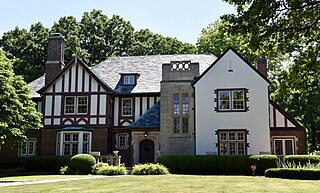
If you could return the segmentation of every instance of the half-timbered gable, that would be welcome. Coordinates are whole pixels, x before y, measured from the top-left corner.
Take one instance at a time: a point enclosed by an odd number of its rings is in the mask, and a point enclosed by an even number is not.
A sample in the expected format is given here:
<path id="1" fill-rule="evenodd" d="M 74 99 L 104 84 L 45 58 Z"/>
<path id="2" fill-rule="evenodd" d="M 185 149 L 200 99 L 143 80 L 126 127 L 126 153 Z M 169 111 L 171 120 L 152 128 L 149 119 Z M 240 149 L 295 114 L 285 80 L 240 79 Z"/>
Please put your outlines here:
<path id="1" fill-rule="evenodd" d="M 270 101 L 270 123 L 271 145 L 271 150 L 273 154 L 280 156 L 295 154 L 301 154 L 305 153 L 305 129 L 292 117 L 273 101 Z"/>
<path id="2" fill-rule="evenodd" d="M 42 113 L 43 111 L 44 126 L 63 126 L 72 125 L 74 126 L 79 125 L 83 126 L 94 125 L 111 125 L 112 122 L 111 117 L 111 110 L 110 100 L 113 90 L 101 81 L 79 58 L 75 58 L 67 65 L 61 71 L 51 82 L 38 91 L 42 96 L 43 104 Z"/>

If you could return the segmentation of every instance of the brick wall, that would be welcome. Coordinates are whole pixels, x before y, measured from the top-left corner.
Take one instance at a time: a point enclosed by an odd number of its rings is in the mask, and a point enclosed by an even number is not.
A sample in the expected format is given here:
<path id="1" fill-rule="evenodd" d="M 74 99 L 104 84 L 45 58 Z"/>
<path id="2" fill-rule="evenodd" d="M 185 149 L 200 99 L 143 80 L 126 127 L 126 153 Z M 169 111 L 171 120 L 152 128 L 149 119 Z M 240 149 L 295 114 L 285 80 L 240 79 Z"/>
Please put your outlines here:
<path id="1" fill-rule="evenodd" d="M 92 145 L 91 150 L 94 151 L 98 151 L 102 154 L 100 155 L 107 155 L 109 153 L 108 150 L 108 132 L 109 128 L 94 128 L 94 129 L 92 133 Z"/>
<path id="2" fill-rule="evenodd" d="M 290 128 L 282 129 L 272 129 L 271 127 L 271 133 L 270 131 L 271 137 L 271 138 L 277 136 L 296 136 L 294 137 L 298 138 L 297 145 L 297 154 L 306 154 L 305 139 L 305 133 L 303 129 L 294 129 L 294 130 Z"/>
<path id="3" fill-rule="evenodd" d="M 56 135 L 57 133 L 55 129 L 48 129 L 44 128 L 42 129 L 41 140 L 42 138 L 41 147 L 41 153 L 39 153 L 43 156 L 51 156 L 56 155 Z"/>
<path id="4" fill-rule="evenodd" d="M 14 146 L 13 141 L 8 140 L 4 143 L 6 144 L 1 145 L 0 154 L 0 163 L 11 163 L 18 162 L 19 160 L 17 147 Z M 28 137 L 29 138 L 36 138 L 37 142 L 36 147 L 36 155 L 39 155 L 40 153 L 41 135 L 41 131 L 39 130 L 30 130 L 26 132 L 26 134 Z"/>

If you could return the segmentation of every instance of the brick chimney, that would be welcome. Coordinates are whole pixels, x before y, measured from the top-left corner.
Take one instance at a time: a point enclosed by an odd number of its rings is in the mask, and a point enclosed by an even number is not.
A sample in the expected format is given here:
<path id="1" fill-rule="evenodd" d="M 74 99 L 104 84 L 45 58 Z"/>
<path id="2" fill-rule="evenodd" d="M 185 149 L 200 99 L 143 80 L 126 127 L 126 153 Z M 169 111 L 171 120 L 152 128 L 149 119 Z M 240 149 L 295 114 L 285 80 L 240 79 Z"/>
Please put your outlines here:
<path id="1" fill-rule="evenodd" d="M 267 77 L 267 59 L 264 57 L 261 58 L 257 57 L 256 64 L 256 68 L 266 79 Z"/>
<path id="2" fill-rule="evenodd" d="M 64 37 L 59 33 L 52 33 L 48 38 L 47 58 L 47 60 L 45 64 L 45 85 L 47 85 L 61 70 L 64 66 Z"/>

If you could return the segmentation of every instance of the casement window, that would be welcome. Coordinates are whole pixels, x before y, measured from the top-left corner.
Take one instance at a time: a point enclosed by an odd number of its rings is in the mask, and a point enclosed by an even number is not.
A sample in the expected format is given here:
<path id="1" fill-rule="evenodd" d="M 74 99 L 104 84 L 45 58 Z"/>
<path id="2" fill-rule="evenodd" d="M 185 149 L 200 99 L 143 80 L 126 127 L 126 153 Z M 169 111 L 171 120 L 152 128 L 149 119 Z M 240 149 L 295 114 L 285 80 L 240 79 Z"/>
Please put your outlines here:
<path id="1" fill-rule="evenodd" d="M 295 141 L 293 137 L 290 137 L 286 138 L 274 138 L 273 141 L 273 150 L 275 155 L 280 156 L 291 155 L 295 154 L 295 150 L 294 147 Z"/>
<path id="2" fill-rule="evenodd" d="M 19 151 L 19 156 L 31 156 L 36 155 L 36 139 L 29 139 L 29 140 L 25 142 L 21 142 L 20 144 Z"/>
<path id="3" fill-rule="evenodd" d="M 65 99 L 65 114 L 87 114 L 88 110 L 88 97 L 86 96 L 66 96 Z"/>
<path id="4" fill-rule="evenodd" d="M 116 137 L 116 149 L 127 149 L 128 147 L 128 139 L 129 135 L 127 134 L 117 134 Z"/>
<path id="5" fill-rule="evenodd" d="M 220 156 L 221 155 L 246 155 L 247 153 L 247 130 L 218 130 L 217 132 L 218 142 L 217 144 Z"/>
<path id="6" fill-rule="evenodd" d="M 126 98 L 128 99 L 122 99 L 122 116 L 132 116 L 132 99 Z"/>
<path id="7" fill-rule="evenodd" d="M 91 132 L 77 131 L 78 132 L 64 131 L 62 132 L 58 132 L 57 135 L 57 155 L 74 155 L 82 153 L 89 153 L 91 150 Z"/>
<path id="8" fill-rule="evenodd" d="M 133 75 L 127 75 L 123 76 L 123 84 L 126 85 L 134 85 L 135 83 L 135 76 Z"/>
<path id="9" fill-rule="evenodd" d="M 217 105 L 216 110 L 219 112 L 223 112 L 223 111 L 227 112 L 234 111 L 236 112 L 247 111 L 246 101 L 247 102 L 246 94 L 248 90 L 246 89 L 236 89 L 228 90 L 226 89 L 216 90 L 217 95 L 216 102 L 217 100 Z"/>
<path id="10" fill-rule="evenodd" d="M 189 131 L 189 120 L 188 122 L 189 116 L 189 94 L 187 93 L 177 93 L 173 94 L 173 133 L 188 133 Z"/>

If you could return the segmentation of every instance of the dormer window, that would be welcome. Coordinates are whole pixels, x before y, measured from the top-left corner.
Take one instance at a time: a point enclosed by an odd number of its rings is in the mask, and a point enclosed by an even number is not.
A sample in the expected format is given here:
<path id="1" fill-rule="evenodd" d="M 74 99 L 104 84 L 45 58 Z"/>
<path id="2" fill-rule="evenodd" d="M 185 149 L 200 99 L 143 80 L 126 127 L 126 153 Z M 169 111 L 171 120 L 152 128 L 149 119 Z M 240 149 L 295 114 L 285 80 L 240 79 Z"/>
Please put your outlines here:
<path id="1" fill-rule="evenodd" d="M 126 73 L 120 73 L 121 77 L 121 79 L 120 80 L 122 85 L 133 85 L 133 86 L 137 84 L 137 80 L 139 76 L 139 73 L 132 73 L 128 72 Z"/>
<path id="2" fill-rule="evenodd" d="M 123 84 L 128 85 L 134 85 L 135 83 L 135 76 L 133 75 L 124 75 L 123 78 Z"/>

